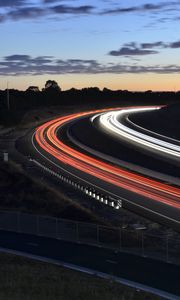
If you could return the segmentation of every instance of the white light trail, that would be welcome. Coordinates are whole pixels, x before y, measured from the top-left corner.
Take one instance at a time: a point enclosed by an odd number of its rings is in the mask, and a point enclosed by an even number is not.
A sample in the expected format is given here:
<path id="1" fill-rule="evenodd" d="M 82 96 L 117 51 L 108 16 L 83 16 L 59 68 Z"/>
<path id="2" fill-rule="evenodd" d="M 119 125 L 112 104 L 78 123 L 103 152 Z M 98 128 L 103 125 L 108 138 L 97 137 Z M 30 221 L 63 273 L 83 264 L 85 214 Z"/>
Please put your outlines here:
<path id="1" fill-rule="evenodd" d="M 154 108 L 150 107 L 152 108 L 145 108 L 127 109 L 119 111 L 113 111 L 103 114 L 99 117 L 100 123 L 101 126 L 107 130 L 114 133 L 118 136 L 122 138 L 122 137 L 134 143 L 134 142 L 142 146 L 151 149 L 149 150 L 159 151 L 171 156 L 178 157 L 179 159 L 180 155 L 180 147 L 177 145 L 158 139 L 146 134 L 142 133 L 127 126 L 123 124 L 122 123 L 122 119 L 123 120 L 125 116 L 135 112 L 150 111 L 150 110 L 159 109 L 158 107 Z M 143 130 L 146 131 L 146 129 Z"/>

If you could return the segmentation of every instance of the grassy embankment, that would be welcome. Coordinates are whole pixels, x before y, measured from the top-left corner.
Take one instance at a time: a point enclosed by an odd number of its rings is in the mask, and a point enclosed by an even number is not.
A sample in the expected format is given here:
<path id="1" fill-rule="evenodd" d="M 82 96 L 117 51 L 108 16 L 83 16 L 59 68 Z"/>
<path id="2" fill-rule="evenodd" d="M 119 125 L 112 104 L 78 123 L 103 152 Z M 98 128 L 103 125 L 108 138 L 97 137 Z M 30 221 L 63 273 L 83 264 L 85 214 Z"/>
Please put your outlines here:
<path id="1" fill-rule="evenodd" d="M 102 300 L 149 300 L 159 300 L 163 298 L 131 288 L 125 286 L 114 282 L 111 280 L 106 280 L 102 279 L 75 271 L 65 269 L 61 267 L 41 262 L 37 262 L 29 259 L 7 254 L 0 254 L 0 299 L 13 300 L 19 299 L 30 300 L 30 299 L 37 300 L 43 299 L 44 300 L 58 299 L 63 300 Z"/>
<path id="2" fill-rule="evenodd" d="M 44 215 L 48 215 L 52 216 L 61 217 L 74 220 L 89 222 L 94 222 L 96 223 L 101 222 L 96 215 L 86 208 L 83 207 L 79 204 L 72 201 L 63 191 L 54 189 L 54 188 L 47 186 L 42 182 L 32 178 L 25 174 L 21 168 L 14 163 L 11 162 L 7 164 L 3 163 L 0 164 L 0 209 L 14 210 Z"/>

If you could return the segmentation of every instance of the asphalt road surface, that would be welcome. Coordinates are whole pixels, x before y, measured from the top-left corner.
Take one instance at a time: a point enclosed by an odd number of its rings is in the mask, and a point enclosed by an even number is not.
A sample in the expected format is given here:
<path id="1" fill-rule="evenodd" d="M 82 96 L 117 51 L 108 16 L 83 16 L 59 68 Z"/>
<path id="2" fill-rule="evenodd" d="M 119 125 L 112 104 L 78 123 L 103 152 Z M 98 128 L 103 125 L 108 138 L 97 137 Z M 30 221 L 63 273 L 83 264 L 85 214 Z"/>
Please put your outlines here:
<path id="1" fill-rule="evenodd" d="M 104 162 L 85 155 L 81 152 L 77 151 L 77 149 L 69 146 L 66 138 L 62 140 L 57 138 L 57 131 L 60 128 L 64 128 L 64 124 L 70 122 L 76 118 L 82 117 L 81 113 L 75 115 L 67 116 L 49 122 L 43 125 L 36 131 L 35 138 L 33 136 L 31 148 L 33 147 L 38 151 L 35 152 L 35 157 L 42 162 L 43 165 L 46 160 L 46 165 L 48 165 L 56 172 L 67 172 L 68 176 L 76 178 L 74 180 L 82 181 L 86 186 L 90 185 L 98 191 L 98 189 L 116 198 L 122 198 L 124 208 L 130 209 L 147 217 L 152 218 L 160 222 L 164 222 L 169 226 L 174 226 L 175 229 L 180 230 L 180 215 L 179 211 L 180 205 L 180 192 L 179 188 L 160 183 L 141 176 L 126 172 L 113 166 L 108 165 Z"/>
<path id="2" fill-rule="evenodd" d="M 155 288 L 161 296 L 166 296 L 167 299 L 180 299 L 180 287 L 179 283 L 180 273 L 180 267 L 175 265 L 133 255 L 99 247 L 87 246 L 64 241 L 24 234 L 0 231 L 0 248 L 10 249 L 21 253 L 18 254 L 26 254 L 38 259 L 46 258 L 53 262 L 63 264 L 62 262 L 79 267 L 79 269 L 83 268 L 93 270 L 94 275 L 98 272 L 109 274 L 110 278 L 116 277 L 136 283 L 134 286 L 142 285 L 153 292 Z"/>

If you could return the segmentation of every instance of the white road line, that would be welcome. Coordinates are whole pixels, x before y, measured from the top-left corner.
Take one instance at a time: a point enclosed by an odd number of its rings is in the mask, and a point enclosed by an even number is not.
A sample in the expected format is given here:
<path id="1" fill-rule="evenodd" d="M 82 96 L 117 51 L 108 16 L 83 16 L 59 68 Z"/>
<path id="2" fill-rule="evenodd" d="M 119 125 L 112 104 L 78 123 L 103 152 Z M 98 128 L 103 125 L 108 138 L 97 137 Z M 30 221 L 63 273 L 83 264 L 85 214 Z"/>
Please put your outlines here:
<path id="1" fill-rule="evenodd" d="M 158 137 L 166 139 L 173 142 L 173 141 L 176 142 L 180 142 L 180 141 L 179 141 L 176 139 L 172 138 L 168 136 L 163 135 L 159 133 L 152 131 L 139 125 L 138 125 L 131 120 L 129 119 L 129 115 L 127 116 L 126 117 L 127 122 L 131 124 L 133 126 L 140 129 L 141 130 L 152 135 L 154 135 Z"/>
<path id="2" fill-rule="evenodd" d="M 118 262 L 110 260 L 106 260 L 106 262 L 113 264 L 118 264 Z"/>

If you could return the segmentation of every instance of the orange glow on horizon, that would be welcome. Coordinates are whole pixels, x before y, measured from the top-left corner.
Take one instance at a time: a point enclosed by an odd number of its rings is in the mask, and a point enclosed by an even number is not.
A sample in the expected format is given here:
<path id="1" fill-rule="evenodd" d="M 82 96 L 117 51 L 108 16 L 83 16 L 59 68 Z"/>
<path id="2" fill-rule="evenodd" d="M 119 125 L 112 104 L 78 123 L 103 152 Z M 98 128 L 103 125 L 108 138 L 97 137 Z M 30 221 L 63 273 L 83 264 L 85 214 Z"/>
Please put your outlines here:
<path id="1" fill-rule="evenodd" d="M 96 86 L 102 89 L 105 87 L 114 90 L 144 91 L 150 90 L 155 91 L 177 91 L 180 89 L 179 80 L 179 75 L 148 74 L 91 74 L 93 75 L 86 74 L 68 74 L 64 75 L 53 75 L 31 76 L 17 76 L 1 77 L 1 85 L 0 89 L 5 90 L 7 87 L 7 80 L 9 83 L 9 88 L 17 89 L 22 90 L 26 90 L 30 85 L 37 86 L 41 89 L 44 87 L 46 81 L 50 79 L 56 80 L 62 90 L 67 90 L 73 87 L 79 89 L 87 87 L 94 87 Z"/>

